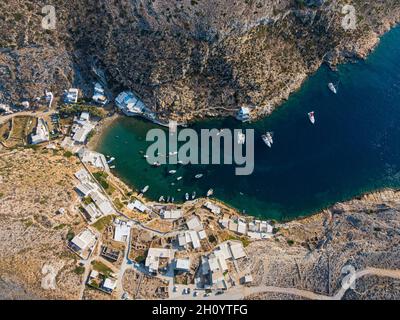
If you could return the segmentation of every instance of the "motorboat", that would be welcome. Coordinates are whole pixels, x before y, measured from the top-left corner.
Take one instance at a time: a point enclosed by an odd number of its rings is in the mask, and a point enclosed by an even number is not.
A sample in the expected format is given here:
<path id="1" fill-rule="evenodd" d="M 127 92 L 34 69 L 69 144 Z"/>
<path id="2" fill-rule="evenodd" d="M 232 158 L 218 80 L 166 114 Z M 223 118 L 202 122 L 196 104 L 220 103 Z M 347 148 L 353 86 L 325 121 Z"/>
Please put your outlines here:
<path id="1" fill-rule="evenodd" d="M 315 124 L 315 116 L 314 111 L 310 112 L 308 114 L 309 119 L 312 124 Z"/>

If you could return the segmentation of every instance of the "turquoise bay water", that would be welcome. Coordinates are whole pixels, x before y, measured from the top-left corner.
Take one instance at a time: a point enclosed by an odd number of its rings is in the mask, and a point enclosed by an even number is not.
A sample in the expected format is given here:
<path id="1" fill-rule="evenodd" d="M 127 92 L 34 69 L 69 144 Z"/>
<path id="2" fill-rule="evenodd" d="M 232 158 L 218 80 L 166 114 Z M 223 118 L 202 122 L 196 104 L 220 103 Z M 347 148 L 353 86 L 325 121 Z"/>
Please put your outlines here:
<path id="1" fill-rule="evenodd" d="M 337 202 L 346 200 L 366 192 L 385 187 L 399 188 L 400 182 L 400 28 L 396 28 L 383 37 L 377 50 L 365 61 L 340 66 L 337 73 L 323 67 L 306 81 L 301 90 L 293 94 L 290 99 L 266 119 L 243 126 L 233 119 L 208 120 L 196 123 L 191 127 L 197 130 L 204 128 L 254 128 L 256 132 L 255 155 L 255 172 L 250 176 L 235 176 L 235 166 L 211 165 L 205 166 L 191 165 L 178 167 L 170 165 L 154 168 L 148 165 L 142 154 L 150 144 L 145 139 L 147 131 L 157 126 L 138 119 L 124 118 L 116 122 L 109 128 L 97 150 L 107 155 L 115 157 L 115 173 L 125 181 L 139 189 L 149 184 L 148 198 L 158 199 L 161 195 L 175 197 L 175 201 L 182 201 L 186 192 L 203 195 L 212 187 L 215 191 L 215 197 L 248 214 L 282 220 L 310 214 Z M 260 136 L 266 131 L 273 131 L 275 143 L 272 149 L 267 149 Z M 329 82 L 339 83 L 339 95 L 334 95 L 326 88 Z M 316 125 L 312 126 L 308 120 L 307 113 L 315 110 Z M 198 173 L 205 173 L 200 181 L 193 178 Z M 172 169 L 179 170 L 173 177 L 167 173 Z M 184 177 L 181 181 L 175 181 L 178 176 Z"/>

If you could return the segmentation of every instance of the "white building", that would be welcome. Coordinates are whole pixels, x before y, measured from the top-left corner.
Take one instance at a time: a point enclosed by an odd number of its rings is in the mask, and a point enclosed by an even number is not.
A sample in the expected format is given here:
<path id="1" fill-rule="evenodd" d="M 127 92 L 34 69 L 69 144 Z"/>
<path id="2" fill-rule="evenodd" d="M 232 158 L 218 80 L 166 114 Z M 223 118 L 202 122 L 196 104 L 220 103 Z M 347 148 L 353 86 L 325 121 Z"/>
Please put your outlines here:
<path id="1" fill-rule="evenodd" d="M 247 107 L 241 107 L 237 114 L 236 119 L 243 122 L 246 122 L 250 120 L 250 109 Z"/>
<path id="2" fill-rule="evenodd" d="M 161 215 L 163 219 L 174 220 L 181 218 L 183 215 L 183 214 L 182 210 L 163 210 L 161 213 Z"/>
<path id="3" fill-rule="evenodd" d="M 190 270 L 190 260 L 189 258 L 183 259 L 178 258 L 176 261 L 175 269 L 179 271 L 189 272 Z"/>
<path id="4" fill-rule="evenodd" d="M 204 207 L 205 207 L 210 210 L 210 211 L 216 215 L 220 215 L 221 213 L 221 209 L 220 207 L 216 205 L 211 202 L 207 201 L 204 205 Z"/>
<path id="5" fill-rule="evenodd" d="M 85 182 L 76 186 L 76 189 L 80 195 L 81 194 L 84 198 L 85 197 L 89 196 L 91 192 L 95 191 L 99 188 L 94 183 L 90 182 Z"/>
<path id="6" fill-rule="evenodd" d="M 70 88 L 65 94 L 64 101 L 65 103 L 76 104 L 78 102 L 79 94 L 79 90 L 74 88 Z"/>
<path id="7" fill-rule="evenodd" d="M 237 233 L 241 234 L 242 235 L 246 235 L 247 233 L 247 224 L 244 222 L 240 220 L 238 220 L 237 227 Z"/>
<path id="8" fill-rule="evenodd" d="M 248 274 L 250 275 L 246 275 L 240 279 L 241 284 L 248 284 L 252 282 L 253 282 L 253 278 L 252 275 Z"/>
<path id="9" fill-rule="evenodd" d="M 230 249 L 232 254 L 232 258 L 235 260 L 237 260 L 246 257 L 246 252 L 245 254 L 244 248 L 242 242 L 230 242 Z"/>
<path id="10" fill-rule="evenodd" d="M 85 211 L 89 217 L 91 222 L 92 222 L 98 219 L 102 216 L 102 214 L 97 208 L 94 203 L 91 203 L 83 207 Z"/>
<path id="11" fill-rule="evenodd" d="M 193 216 L 186 220 L 186 224 L 189 230 L 193 230 L 198 231 L 203 230 L 203 227 L 200 220 L 197 216 L 193 215 Z"/>
<path id="12" fill-rule="evenodd" d="M 86 251 L 88 250 L 92 250 L 97 240 L 96 236 L 88 229 L 86 229 L 78 235 L 73 238 L 70 242 L 70 247 L 76 252 L 81 255 Z"/>
<path id="13" fill-rule="evenodd" d="M 144 104 L 141 100 L 137 98 L 133 92 L 129 91 L 125 91 L 120 94 L 117 97 L 115 101 L 118 108 L 125 114 L 129 116 L 133 116 L 140 115 L 144 113 L 146 108 Z"/>
<path id="14" fill-rule="evenodd" d="M 80 170 L 73 175 L 82 183 L 89 182 L 92 180 L 90 175 L 89 174 L 86 170 L 87 169 L 82 169 Z"/>
<path id="15" fill-rule="evenodd" d="M 108 100 L 105 94 L 105 91 L 103 87 L 100 83 L 96 83 L 94 87 L 94 93 L 92 98 L 94 102 L 99 104 L 103 105 L 107 104 Z"/>
<path id="16" fill-rule="evenodd" d="M 31 135 L 31 144 L 36 145 L 44 142 L 48 142 L 50 139 L 50 137 L 46 122 L 41 118 L 39 118 L 38 121 L 37 126 L 35 130 L 35 134 Z"/>
<path id="17" fill-rule="evenodd" d="M 106 159 L 104 155 L 97 152 L 92 151 L 85 148 L 81 148 L 79 151 L 79 157 L 81 158 L 82 162 L 90 164 L 95 167 L 103 170 L 107 172 L 111 171 L 110 170 Z"/>
<path id="18" fill-rule="evenodd" d="M 116 213 L 110 201 L 103 195 L 97 190 L 93 191 L 89 194 L 90 197 L 94 202 L 102 214 L 105 215 L 115 214 Z"/>
<path id="19" fill-rule="evenodd" d="M 11 108 L 8 106 L 4 104 L 0 104 L 0 113 L 3 112 L 4 112 L 5 115 L 11 114 L 13 113 Z"/>
<path id="20" fill-rule="evenodd" d="M 101 286 L 103 290 L 107 291 L 109 293 L 113 292 L 115 289 L 117 285 L 117 281 L 113 279 L 107 278 L 106 278 Z"/>
<path id="21" fill-rule="evenodd" d="M 150 210 L 150 209 L 141 202 L 137 200 L 134 201 L 136 202 L 130 203 L 127 206 L 127 208 L 130 210 L 136 210 L 143 213 Z"/>
<path id="22" fill-rule="evenodd" d="M 126 242 L 129 237 L 132 225 L 132 222 L 128 221 L 124 221 L 119 219 L 116 219 L 114 222 L 115 231 L 114 232 L 114 240 L 118 242 Z"/>
<path id="23" fill-rule="evenodd" d="M 169 264 L 174 257 L 174 253 L 173 250 L 160 248 L 150 248 L 146 259 L 145 262 L 145 267 L 147 267 L 149 272 L 152 273 L 157 273 L 159 267 L 160 259 L 167 259 Z"/>
<path id="24" fill-rule="evenodd" d="M 74 121 L 74 125 L 72 131 L 75 133 L 72 137 L 72 139 L 75 143 L 80 144 L 84 144 L 86 141 L 88 136 L 95 127 L 95 125 L 94 124 L 90 122 L 90 114 L 87 112 L 82 112 L 79 119 Z"/>

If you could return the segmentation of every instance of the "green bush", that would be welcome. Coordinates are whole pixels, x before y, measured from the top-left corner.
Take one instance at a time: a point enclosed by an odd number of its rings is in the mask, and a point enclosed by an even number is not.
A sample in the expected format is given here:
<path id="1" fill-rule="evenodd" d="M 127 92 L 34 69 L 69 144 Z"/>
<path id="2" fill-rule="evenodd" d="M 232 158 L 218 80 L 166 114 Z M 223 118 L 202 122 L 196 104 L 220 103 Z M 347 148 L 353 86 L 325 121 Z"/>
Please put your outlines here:
<path id="1" fill-rule="evenodd" d="M 82 266 L 76 266 L 75 270 L 74 268 L 74 273 L 78 275 L 82 275 L 85 271 L 85 268 Z"/>

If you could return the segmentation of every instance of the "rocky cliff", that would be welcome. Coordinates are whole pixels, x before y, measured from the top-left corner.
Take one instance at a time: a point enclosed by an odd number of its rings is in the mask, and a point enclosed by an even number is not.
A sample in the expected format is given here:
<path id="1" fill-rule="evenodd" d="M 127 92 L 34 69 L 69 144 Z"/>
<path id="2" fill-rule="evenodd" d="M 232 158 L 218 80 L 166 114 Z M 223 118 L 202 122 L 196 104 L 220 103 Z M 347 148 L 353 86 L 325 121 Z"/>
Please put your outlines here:
<path id="1" fill-rule="evenodd" d="M 355 29 L 347 28 L 352 11 L 342 9 L 349 1 L 305 0 L 129 0 L 64 0 L 54 1 L 57 20 L 55 31 L 41 28 L 42 8 L 49 3 L 42 1 L 7 0 L 0 3 L 0 103 L 16 103 L 39 95 L 46 88 L 59 92 L 72 84 L 80 87 L 89 95 L 94 63 L 104 71 L 104 77 L 115 92 L 127 88 L 134 90 L 159 116 L 191 119 L 207 116 L 232 114 L 242 105 L 254 106 L 256 115 L 268 114 L 292 92 L 297 89 L 308 75 L 313 72 L 325 61 L 333 65 L 349 58 L 365 56 L 377 43 L 378 37 L 400 19 L 400 6 L 399 1 L 352 1 L 355 11 L 356 22 Z"/>

